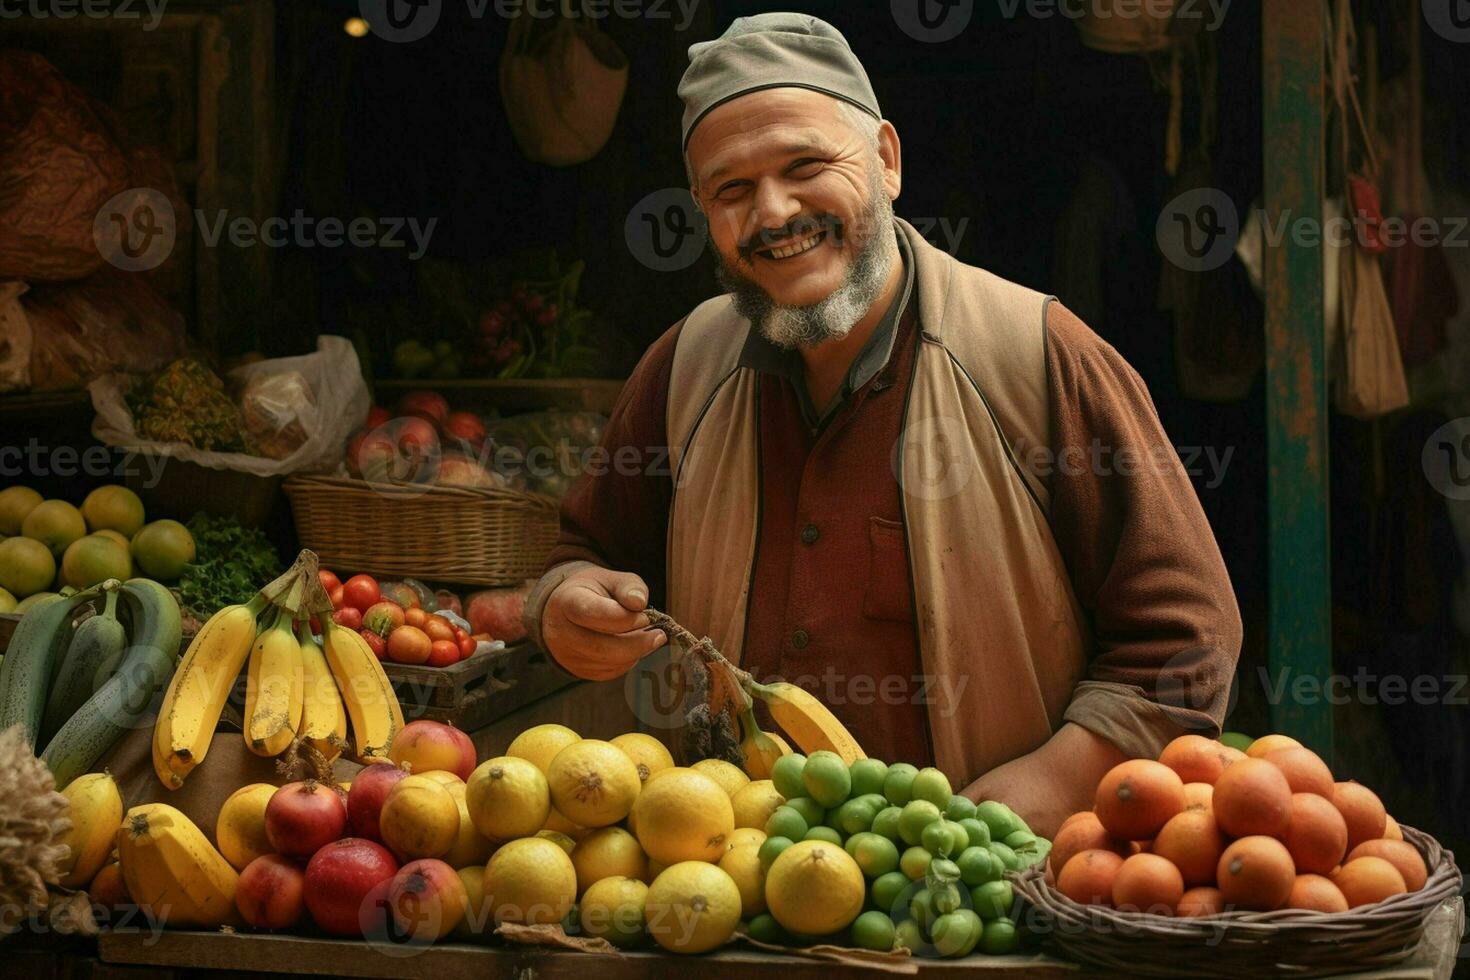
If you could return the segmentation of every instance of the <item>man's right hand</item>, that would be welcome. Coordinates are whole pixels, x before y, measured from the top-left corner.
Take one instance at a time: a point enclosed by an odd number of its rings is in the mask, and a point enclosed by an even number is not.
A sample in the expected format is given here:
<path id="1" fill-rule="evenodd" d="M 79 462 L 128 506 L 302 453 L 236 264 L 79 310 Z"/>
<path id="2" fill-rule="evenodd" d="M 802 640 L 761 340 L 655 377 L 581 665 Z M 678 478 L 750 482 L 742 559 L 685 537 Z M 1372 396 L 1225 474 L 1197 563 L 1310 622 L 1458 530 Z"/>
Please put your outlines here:
<path id="1" fill-rule="evenodd" d="M 645 656 L 662 646 L 667 638 L 662 631 L 647 629 L 650 620 L 643 612 L 648 603 L 648 588 L 640 576 L 593 566 L 573 574 L 556 587 L 546 603 L 542 620 L 542 639 L 547 649 L 563 668 L 580 677 L 591 680 L 605 680 L 623 675 Z"/>

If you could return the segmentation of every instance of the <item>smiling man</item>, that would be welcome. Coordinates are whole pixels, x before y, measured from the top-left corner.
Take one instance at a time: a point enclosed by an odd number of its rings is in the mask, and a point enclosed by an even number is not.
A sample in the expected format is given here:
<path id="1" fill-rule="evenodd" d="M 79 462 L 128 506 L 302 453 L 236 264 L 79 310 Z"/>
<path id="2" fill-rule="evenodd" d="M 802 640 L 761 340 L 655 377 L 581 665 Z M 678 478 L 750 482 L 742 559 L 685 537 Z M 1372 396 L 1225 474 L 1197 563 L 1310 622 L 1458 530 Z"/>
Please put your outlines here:
<path id="1" fill-rule="evenodd" d="M 580 479 L 563 503 L 561 540 L 527 606 L 527 626 L 567 671 L 593 680 L 619 677 L 664 642 L 641 612 L 652 600 L 760 678 L 780 676 L 814 690 L 875 758 L 940 766 L 971 798 L 1001 797 L 1048 836 L 1067 813 L 1088 807 L 1097 778 L 1124 757 L 1151 756 L 1180 732 L 1219 733 L 1240 642 L 1239 615 L 1214 538 L 1142 383 L 1121 357 L 1054 299 L 955 261 L 893 214 L 903 178 L 900 143 L 847 41 L 829 24 L 802 14 L 769 14 L 737 20 L 719 40 L 694 45 L 680 90 L 691 192 L 707 218 L 724 294 L 702 304 L 652 346 L 633 373 L 605 433 L 612 468 Z"/>

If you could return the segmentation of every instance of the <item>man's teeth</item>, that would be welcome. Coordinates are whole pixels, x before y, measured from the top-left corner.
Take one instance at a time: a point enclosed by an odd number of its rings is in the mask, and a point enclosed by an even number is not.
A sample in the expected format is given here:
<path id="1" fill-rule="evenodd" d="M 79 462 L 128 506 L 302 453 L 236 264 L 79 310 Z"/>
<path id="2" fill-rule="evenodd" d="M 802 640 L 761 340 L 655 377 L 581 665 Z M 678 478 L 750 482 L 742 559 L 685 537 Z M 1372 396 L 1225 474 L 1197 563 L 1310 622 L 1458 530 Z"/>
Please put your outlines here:
<path id="1" fill-rule="evenodd" d="M 768 250 L 767 254 L 776 259 L 785 259 L 807 251 L 819 244 L 822 238 L 822 233 L 818 232 L 808 238 L 794 244 Z"/>

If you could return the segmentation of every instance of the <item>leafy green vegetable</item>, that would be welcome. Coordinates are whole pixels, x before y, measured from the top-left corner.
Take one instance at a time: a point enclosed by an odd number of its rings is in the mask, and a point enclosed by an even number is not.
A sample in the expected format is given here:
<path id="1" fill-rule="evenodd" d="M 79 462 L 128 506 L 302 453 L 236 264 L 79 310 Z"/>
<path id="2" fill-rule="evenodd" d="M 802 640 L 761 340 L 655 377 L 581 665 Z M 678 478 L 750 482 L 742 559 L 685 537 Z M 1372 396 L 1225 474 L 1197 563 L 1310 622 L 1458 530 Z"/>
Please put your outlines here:
<path id="1" fill-rule="evenodd" d="M 185 566 L 178 585 L 182 605 L 202 620 L 224 606 L 249 601 L 261 587 L 280 575 L 283 566 L 275 549 L 260 530 L 244 528 L 232 518 L 210 516 L 201 512 L 195 514 L 186 524 L 196 543 L 196 559 Z"/>

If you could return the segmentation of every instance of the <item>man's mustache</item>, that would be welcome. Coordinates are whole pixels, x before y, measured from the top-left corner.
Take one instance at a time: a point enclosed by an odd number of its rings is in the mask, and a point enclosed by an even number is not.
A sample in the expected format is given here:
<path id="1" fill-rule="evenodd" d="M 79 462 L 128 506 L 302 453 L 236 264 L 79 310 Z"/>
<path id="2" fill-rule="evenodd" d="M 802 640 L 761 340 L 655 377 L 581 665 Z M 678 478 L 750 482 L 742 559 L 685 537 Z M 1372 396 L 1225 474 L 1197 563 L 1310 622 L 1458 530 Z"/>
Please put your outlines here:
<path id="1" fill-rule="evenodd" d="M 750 263 L 755 251 L 785 241 L 806 236 L 815 231 L 825 230 L 836 244 L 841 244 L 844 224 L 835 214 L 828 213 L 814 217 L 800 217 L 777 229 L 764 229 L 737 244 L 737 253 L 743 262 Z"/>

